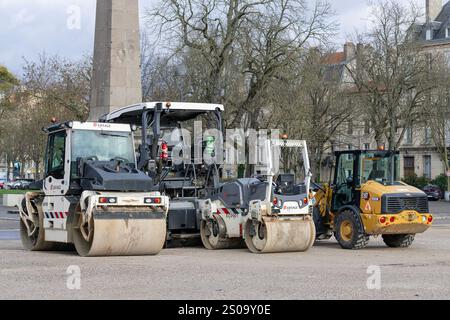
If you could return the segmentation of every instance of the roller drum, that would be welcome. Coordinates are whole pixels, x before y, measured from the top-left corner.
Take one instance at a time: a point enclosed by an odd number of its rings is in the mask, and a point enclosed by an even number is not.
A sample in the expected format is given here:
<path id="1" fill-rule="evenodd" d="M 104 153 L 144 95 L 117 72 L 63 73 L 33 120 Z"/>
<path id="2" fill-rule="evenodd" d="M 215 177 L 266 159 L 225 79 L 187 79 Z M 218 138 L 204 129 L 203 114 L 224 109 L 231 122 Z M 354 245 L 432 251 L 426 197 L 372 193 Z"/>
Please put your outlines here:
<path id="1" fill-rule="evenodd" d="M 315 239 L 315 226 L 312 217 L 308 217 L 292 218 L 263 218 L 264 222 L 256 225 L 250 220 L 246 223 L 245 230 L 245 241 L 249 250 L 254 253 L 298 252 L 306 251 L 313 246 Z"/>
<path id="2" fill-rule="evenodd" d="M 94 222 L 93 234 L 88 242 L 83 236 L 79 229 L 74 229 L 74 244 L 79 255 L 84 257 L 107 256 L 157 255 L 163 248 L 166 240 L 166 220 L 163 214 L 145 213 L 138 216 L 130 214 L 128 217 L 109 217 L 94 215 Z M 113 213 L 108 216 L 114 216 Z"/>
<path id="3" fill-rule="evenodd" d="M 244 246 L 242 238 L 226 238 L 226 227 L 224 222 L 221 217 L 216 215 L 213 221 L 208 222 L 202 219 L 201 226 L 201 239 L 203 244 L 206 249 L 213 250 L 232 249 L 243 248 Z"/>

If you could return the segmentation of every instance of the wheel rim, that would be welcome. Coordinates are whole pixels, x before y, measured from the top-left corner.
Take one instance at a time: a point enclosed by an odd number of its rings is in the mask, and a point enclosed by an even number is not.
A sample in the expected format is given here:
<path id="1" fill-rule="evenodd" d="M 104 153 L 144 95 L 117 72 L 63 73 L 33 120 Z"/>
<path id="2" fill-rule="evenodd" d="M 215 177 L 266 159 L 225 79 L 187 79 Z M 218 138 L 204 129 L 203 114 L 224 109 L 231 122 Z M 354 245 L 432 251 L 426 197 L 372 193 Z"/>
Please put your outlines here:
<path id="1" fill-rule="evenodd" d="M 345 241 L 351 241 L 353 237 L 353 226 L 351 222 L 347 220 L 345 221 L 343 221 L 340 227 L 340 232 L 341 238 Z"/>
<path id="2" fill-rule="evenodd" d="M 209 243 L 213 248 L 217 246 L 218 245 L 220 241 L 219 230 L 219 226 L 217 221 L 215 220 L 211 220 L 213 221 L 209 221 L 205 224 L 206 232 L 206 238 Z"/>
<path id="3" fill-rule="evenodd" d="M 266 245 L 267 240 L 266 237 L 267 232 L 265 224 L 258 222 L 257 224 L 253 225 L 255 234 L 251 238 L 252 243 L 254 248 L 259 252 L 263 251 Z"/>
<path id="4" fill-rule="evenodd" d="M 31 235 L 28 234 L 28 230 L 23 221 L 21 219 L 20 224 L 20 231 L 22 242 L 25 246 L 28 249 L 32 249 L 37 245 L 39 233 L 39 228 L 34 226 L 31 221 L 29 222 L 35 230 L 34 231 Z"/>

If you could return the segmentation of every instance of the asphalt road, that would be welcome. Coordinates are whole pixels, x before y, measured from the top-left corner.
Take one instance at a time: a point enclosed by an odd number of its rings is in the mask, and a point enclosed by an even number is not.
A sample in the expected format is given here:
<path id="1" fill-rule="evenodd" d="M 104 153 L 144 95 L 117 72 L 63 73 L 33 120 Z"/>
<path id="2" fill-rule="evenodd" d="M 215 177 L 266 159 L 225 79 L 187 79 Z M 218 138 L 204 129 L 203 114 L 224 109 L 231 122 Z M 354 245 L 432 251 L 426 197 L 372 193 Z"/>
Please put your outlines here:
<path id="1" fill-rule="evenodd" d="M 18 240 L 18 223 L 16 215 L 7 214 L 0 207 L 0 299 L 209 299 L 388 299 L 450 299 L 450 203 L 431 203 L 431 209 L 437 219 L 432 229 L 423 234 L 417 235 L 413 247 L 406 249 L 391 249 L 386 247 L 380 239 L 372 239 L 368 248 L 358 251 L 344 251 L 332 240 L 319 243 L 306 253 L 289 253 L 262 255 L 255 255 L 243 250 L 208 251 L 202 248 L 185 248 L 164 250 L 159 256 L 141 257 L 80 258 L 73 252 L 25 252 Z M 74 289 L 71 274 L 67 274 L 68 268 L 72 275 L 80 271 L 80 289 Z M 367 287 L 368 280 L 380 284 L 380 289 Z M 379 271 L 380 277 L 374 278 Z"/>

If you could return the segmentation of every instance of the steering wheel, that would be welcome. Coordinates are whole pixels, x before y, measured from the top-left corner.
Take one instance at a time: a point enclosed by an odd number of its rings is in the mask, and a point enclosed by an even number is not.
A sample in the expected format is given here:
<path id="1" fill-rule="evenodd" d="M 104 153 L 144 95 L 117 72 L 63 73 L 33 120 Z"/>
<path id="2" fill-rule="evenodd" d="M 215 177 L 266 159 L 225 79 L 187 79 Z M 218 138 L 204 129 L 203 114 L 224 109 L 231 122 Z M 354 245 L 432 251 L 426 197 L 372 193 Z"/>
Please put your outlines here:
<path id="1" fill-rule="evenodd" d="M 117 172 L 116 168 L 119 167 L 123 169 L 127 172 L 131 172 L 131 170 L 126 164 L 129 160 L 125 158 L 120 157 L 116 157 L 110 160 L 112 161 L 110 162 L 114 161 L 114 165 L 112 168 L 111 164 L 105 164 L 104 167 L 105 171 L 112 172 L 116 173 Z"/>
<path id="2" fill-rule="evenodd" d="M 326 191 L 320 186 L 320 185 L 313 181 L 311 181 L 311 184 L 320 190 L 324 192 Z"/>
<path id="3" fill-rule="evenodd" d="M 84 160 L 87 161 L 99 161 L 98 157 L 96 156 L 87 156 L 89 157 L 84 157 Z"/>
<path id="4" fill-rule="evenodd" d="M 125 158 L 121 157 L 113 157 L 115 158 L 111 159 L 111 161 L 115 161 L 119 163 L 127 163 L 129 160 Z"/>

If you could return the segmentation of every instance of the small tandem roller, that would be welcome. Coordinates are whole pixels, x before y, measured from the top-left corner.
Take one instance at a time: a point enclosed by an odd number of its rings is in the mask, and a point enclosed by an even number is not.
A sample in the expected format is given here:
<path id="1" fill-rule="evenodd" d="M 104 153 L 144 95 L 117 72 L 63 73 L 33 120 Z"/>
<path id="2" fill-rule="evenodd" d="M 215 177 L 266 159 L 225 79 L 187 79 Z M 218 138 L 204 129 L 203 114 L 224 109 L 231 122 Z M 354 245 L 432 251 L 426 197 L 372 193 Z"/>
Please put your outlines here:
<path id="1" fill-rule="evenodd" d="M 48 135 L 46 158 L 46 174 L 40 191 L 27 193 L 20 204 L 20 228 L 22 243 L 26 249 L 34 251 L 56 250 L 73 245 L 80 256 L 154 255 L 162 251 L 166 238 L 166 218 L 169 205 L 168 198 L 155 191 L 152 179 L 136 169 L 136 159 L 134 150 L 133 133 L 129 125 L 97 123 L 68 122 L 51 126 L 45 130 Z"/>
<path id="2" fill-rule="evenodd" d="M 266 178 L 252 179 L 242 179 L 226 184 L 211 194 L 211 198 L 200 202 L 200 207 L 202 214 L 201 239 L 205 247 L 212 250 L 217 249 L 234 248 L 246 245 L 252 253 L 296 252 L 305 251 L 311 248 L 315 240 L 315 227 L 312 215 L 312 206 L 309 195 L 311 176 L 306 141 L 282 140 L 268 140 L 265 147 L 267 162 Z M 275 172 L 273 163 L 272 150 L 277 147 L 286 148 L 297 148 L 302 151 L 302 155 L 305 179 L 303 184 L 295 185 L 295 175 L 281 173 L 274 184 L 274 179 Z"/>

